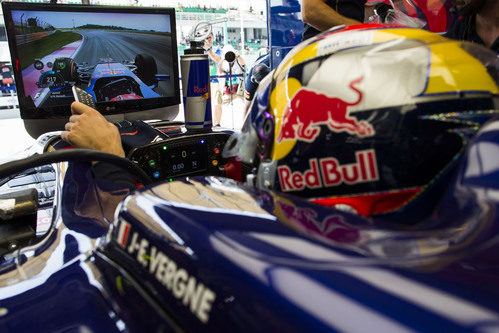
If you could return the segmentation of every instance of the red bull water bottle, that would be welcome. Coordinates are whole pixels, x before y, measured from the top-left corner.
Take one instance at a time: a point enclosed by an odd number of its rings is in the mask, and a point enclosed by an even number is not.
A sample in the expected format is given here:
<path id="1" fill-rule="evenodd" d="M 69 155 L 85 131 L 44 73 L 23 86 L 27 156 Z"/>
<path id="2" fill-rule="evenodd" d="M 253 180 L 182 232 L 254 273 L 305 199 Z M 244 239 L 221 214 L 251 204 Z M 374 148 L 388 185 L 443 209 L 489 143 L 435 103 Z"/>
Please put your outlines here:
<path id="1" fill-rule="evenodd" d="M 209 131 L 212 127 L 212 121 L 211 98 L 210 89 L 209 60 L 207 54 L 202 54 L 203 49 L 185 49 L 185 55 L 181 56 L 180 63 L 181 68 L 182 84 L 183 99 L 185 122 L 186 127 L 188 131 Z"/>

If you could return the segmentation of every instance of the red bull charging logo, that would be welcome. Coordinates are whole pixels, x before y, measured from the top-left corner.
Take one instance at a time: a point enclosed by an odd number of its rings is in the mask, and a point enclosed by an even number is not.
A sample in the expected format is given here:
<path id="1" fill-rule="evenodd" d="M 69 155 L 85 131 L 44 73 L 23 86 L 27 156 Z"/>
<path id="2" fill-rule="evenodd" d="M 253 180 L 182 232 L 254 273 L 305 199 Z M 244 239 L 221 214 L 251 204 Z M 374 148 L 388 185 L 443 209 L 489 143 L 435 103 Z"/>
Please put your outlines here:
<path id="1" fill-rule="evenodd" d="M 372 125 L 365 121 L 360 121 L 350 115 L 347 108 L 357 105 L 362 101 L 363 93 L 355 86 L 364 79 L 361 77 L 349 83 L 349 87 L 358 94 L 357 100 L 350 103 L 338 97 L 330 97 L 314 91 L 302 88 L 292 97 L 291 104 L 285 112 L 282 125 L 276 140 L 279 143 L 285 140 L 299 140 L 307 142 L 313 142 L 319 134 L 321 130 L 319 126 L 325 124 L 331 131 L 338 132 L 345 132 L 362 137 L 371 136 L 375 134 Z"/>

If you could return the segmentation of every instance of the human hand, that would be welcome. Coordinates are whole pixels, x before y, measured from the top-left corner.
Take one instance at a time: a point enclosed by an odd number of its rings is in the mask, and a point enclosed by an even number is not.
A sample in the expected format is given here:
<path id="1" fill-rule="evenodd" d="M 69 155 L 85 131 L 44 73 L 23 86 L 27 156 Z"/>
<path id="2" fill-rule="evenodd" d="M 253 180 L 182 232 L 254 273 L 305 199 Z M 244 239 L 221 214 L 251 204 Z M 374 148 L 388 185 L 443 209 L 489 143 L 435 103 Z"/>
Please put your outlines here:
<path id="1" fill-rule="evenodd" d="M 208 50 L 212 47 L 213 43 L 213 34 L 211 34 L 204 40 L 204 44 L 203 48 L 206 50 Z"/>
<path id="2" fill-rule="evenodd" d="M 96 110 L 80 102 L 73 102 L 71 106 L 72 115 L 69 119 L 69 122 L 65 124 L 65 131 L 61 133 L 61 138 L 78 148 L 92 149 L 117 155 L 122 157 L 126 157 L 121 142 L 120 134 L 116 126 L 109 122 Z"/>

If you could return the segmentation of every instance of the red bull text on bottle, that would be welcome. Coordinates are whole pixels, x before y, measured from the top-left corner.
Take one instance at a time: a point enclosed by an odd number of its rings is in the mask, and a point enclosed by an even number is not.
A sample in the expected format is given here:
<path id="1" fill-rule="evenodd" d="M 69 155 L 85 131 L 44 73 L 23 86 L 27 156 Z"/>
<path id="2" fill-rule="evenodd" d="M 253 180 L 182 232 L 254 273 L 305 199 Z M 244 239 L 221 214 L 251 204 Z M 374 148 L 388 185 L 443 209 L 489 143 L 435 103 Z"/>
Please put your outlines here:
<path id="1" fill-rule="evenodd" d="M 182 56 L 180 61 L 182 80 L 183 101 L 186 129 L 193 131 L 203 131 L 210 130 L 212 126 L 212 119 L 209 68 L 209 60 L 207 55 L 203 54 L 187 54 Z"/>

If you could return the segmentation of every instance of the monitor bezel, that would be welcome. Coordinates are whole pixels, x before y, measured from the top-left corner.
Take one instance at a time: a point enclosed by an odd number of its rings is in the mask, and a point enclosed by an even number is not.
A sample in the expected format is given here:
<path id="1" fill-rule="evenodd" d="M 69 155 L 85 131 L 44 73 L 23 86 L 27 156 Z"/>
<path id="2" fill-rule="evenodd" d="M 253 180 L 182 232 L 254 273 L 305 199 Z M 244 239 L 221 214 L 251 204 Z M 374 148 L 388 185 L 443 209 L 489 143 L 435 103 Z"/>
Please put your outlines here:
<path id="1" fill-rule="evenodd" d="M 22 71 L 19 65 L 19 55 L 15 38 L 12 15 L 12 11 L 34 11 L 83 12 L 121 13 L 136 14 L 157 14 L 170 16 L 170 21 L 172 44 L 171 57 L 172 55 L 172 66 L 173 74 L 171 80 L 173 81 L 174 95 L 155 98 L 147 98 L 136 100 L 130 100 L 103 102 L 97 103 L 96 109 L 106 116 L 111 115 L 133 113 L 154 109 L 170 107 L 180 104 L 180 93 L 176 28 L 176 24 L 175 9 L 171 7 L 147 7 L 115 6 L 60 4 L 13 2 L 3 1 L 2 6 L 7 36 L 16 86 L 19 102 L 20 115 L 22 119 L 38 119 L 65 118 L 71 115 L 70 105 L 65 105 L 50 107 L 37 107 L 31 108 L 23 103 L 21 103 L 21 96 L 25 96 L 24 85 L 22 75 Z"/>

